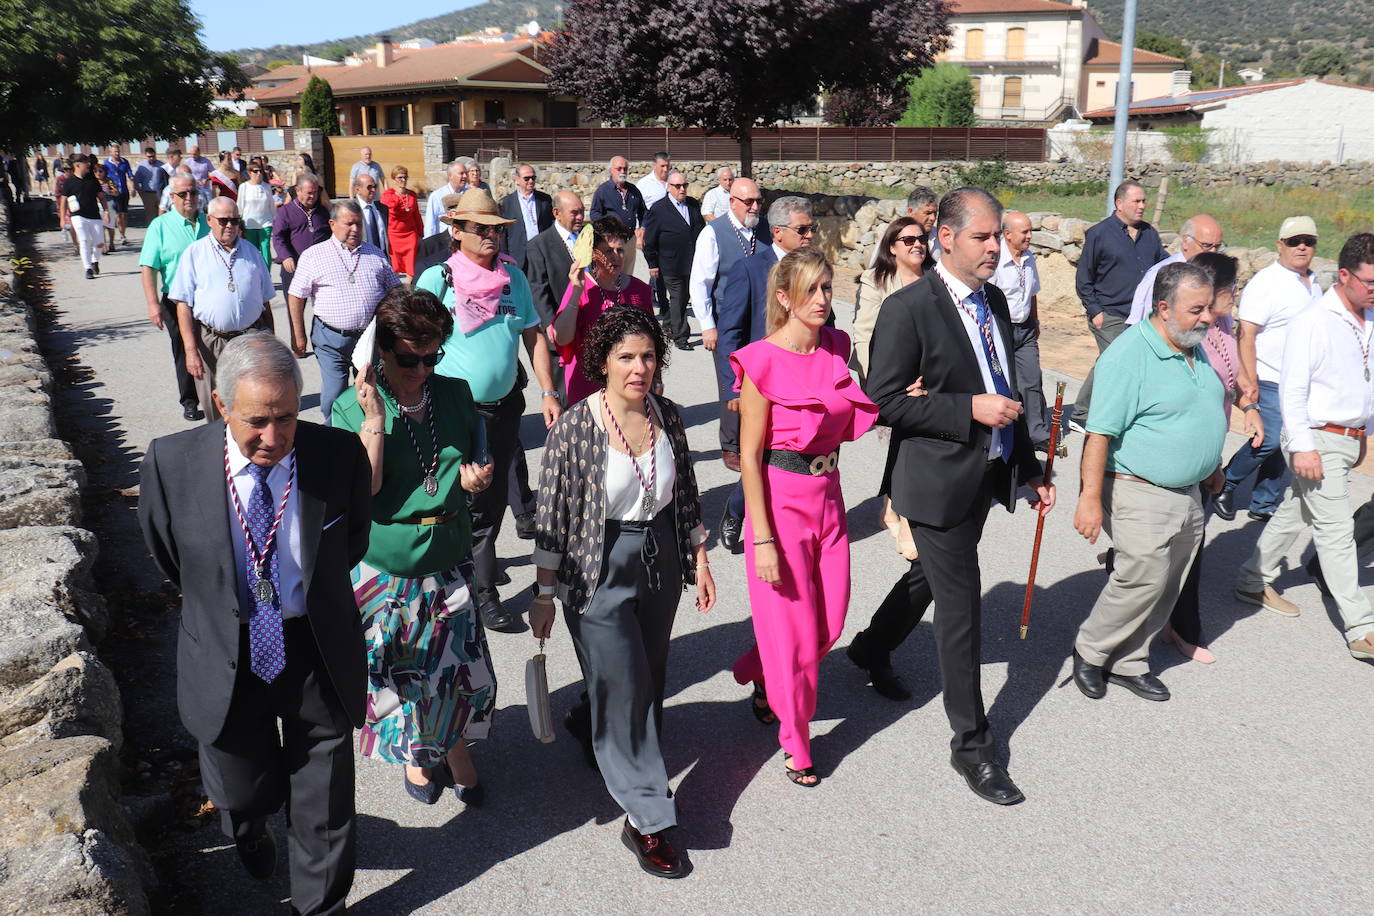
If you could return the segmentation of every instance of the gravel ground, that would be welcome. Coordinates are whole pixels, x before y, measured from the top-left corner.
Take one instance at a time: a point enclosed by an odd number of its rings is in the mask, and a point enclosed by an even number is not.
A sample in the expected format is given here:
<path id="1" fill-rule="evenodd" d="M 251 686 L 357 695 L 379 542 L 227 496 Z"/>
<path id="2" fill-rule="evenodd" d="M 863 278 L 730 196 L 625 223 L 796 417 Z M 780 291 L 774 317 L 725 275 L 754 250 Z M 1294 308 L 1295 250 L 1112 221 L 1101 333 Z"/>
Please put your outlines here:
<path id="1" fill-rule="evenodd" d="M 752 639 L 742 559 L 712 550 L 721 604 L 707 616 L 682 601 L 674 642 L 665 719 L 665 753 L 680 809 L 679 842 L 690 852 L 695 874 L 671 884 L 642 874 L 617 837 L 622 816 L 565 732 L 547 747 L 530 738 L 523 701 L 523 664 L 536 647 L 528 634 L 490 636 L 500 687 L 495 728 L 474 754 L 489 789 L 486 807 L 466 811 L 451 795 L 428 809 L 404 796 L 396 766 L 359 761 L 359 865 L 350 907 L 363 914 L 561 912 L 595 913 L 958 912 L 1369 912 L 1368 894 L 1360 884 L 1373 839 L 1358 810 L 1374 749 L 1365 721 L 1374 671 L 1347 656 L 1333 614 L 1293 558 L 1279 585 L 1304 613 L 1289 620 L 1232 601 L 1233 573 L 1259 535 L 1256 522 L 1211 520 L 1203 592 L 1205 630 L 1220 661 L 1211 667 L 1185 662 L 1170 647 L 1156 647 L 1152 663 L 1175 694 L 1169 704 L 1148 703 L 1116 687 L 1096 703 L 1066 685 L 1072 637 L 1105 581 L 1097 553 L 1071 530 L 1079 443 L 1074 436 L 1057 478 L 1063 502 L 1047 523 L 1029 639 L 1016 639 L 1035 520 L 1032 512 L 993 510 L 981 549 L 985 616 L 983 679 L 992 725 L 1028 802 L 1005 810 L 976 799 L 951 770 L 930 625 L 924 622 L 893 659 L 916 695 L 902 704 L 879 698 L 838 650 L 824 662 L 813 749 L 824 783 L 806 792 L 786 781 L 773 734 L 754 720 L 728 668 Z M 136 484 L 136 463 L 150 438 L 186 428 L 176 403 L 165 337 L 145 321 L 134 248 L 113 253 L 98 280 L 86 281 L 65 240 L 50 231 L 37 238 L 59 309 L 48 346 L 89 371 L 66 397 L 89 460 L 109 590 L 157 591 L 159 580 L 131 528 L 133 498 L 98 497 Z M 165 830 L 153 844 L 166 889 L 158 905 L 163 912 L 279 913 L 288 890 L 284 867 L 266 884 L 250 880 L 208 817 Z M 169 651 L 177 627 L 173 612 L 130 623 L 103 651 L 118 656 L 134 753 L 186 759 L 192 745 L 175 719 Z M 877 486 L 885 448 L 872 433 L 844 450 L 842 469 L 852 534 L 853 598 L 843 648 L 902 571 L 891 541 L 878 524 Z M 674 355 L 667 393 L 684 406 L 709 528 L 718 521 L 732 478 L 719 462 L 710 356 L 702 349 Z M 580 675 L 561 622 L 547 648 L 556 717 L 575 701 Z M 514 582 L 503 591 L 523 610 L 533 574 L 528 545 L 507 532 L 500 545 Z M 317 367 L 307 360 L 305 418 L 317 418 Z M 540 423 L 525 419 L 525 442 L 540 441 Z M 1354 481 L 1354 497 L 1368 498 L 1371 482 Z M 853 308 L 837 308 L 845 326 Z"/>

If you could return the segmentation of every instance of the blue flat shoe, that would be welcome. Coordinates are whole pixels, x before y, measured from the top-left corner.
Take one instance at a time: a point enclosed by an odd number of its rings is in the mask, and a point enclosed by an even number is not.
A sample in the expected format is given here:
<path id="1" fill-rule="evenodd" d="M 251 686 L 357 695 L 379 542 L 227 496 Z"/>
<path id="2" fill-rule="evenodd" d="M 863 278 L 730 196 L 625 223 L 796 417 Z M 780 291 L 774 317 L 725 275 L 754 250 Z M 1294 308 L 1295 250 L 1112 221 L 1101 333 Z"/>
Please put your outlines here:
<path id="1" fill-rule="evenodd" d="M 455 783 L 453 787 L 456 797 L 468 807 L 479 807 L 483 804 L 485 797 L 485 784 L 481 783 L 474 786 L 463 786 Z"/>
<path id="2" fill-rule="evenodd" d="M 425 785 L 418 785 L 410 781 L 403 770 L 403 781 L 407 794 L 414 799 L 426 805 L 434 805 L 442 795 L 445 787 L 438 780 L 432 779 Z"/>

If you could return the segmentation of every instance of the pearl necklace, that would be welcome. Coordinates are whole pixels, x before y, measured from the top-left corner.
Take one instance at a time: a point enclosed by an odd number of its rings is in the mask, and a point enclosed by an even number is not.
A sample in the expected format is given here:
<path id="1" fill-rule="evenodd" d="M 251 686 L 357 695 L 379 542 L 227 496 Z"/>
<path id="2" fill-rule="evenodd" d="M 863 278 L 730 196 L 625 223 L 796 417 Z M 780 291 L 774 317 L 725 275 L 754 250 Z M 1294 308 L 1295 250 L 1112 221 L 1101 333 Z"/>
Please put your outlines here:
<path id="1" fill-rule="evenodd" d="M 397 405 L 400 410 L 407 415 L 418 415 L 424 411 L 429 405 L 430 401 L 430 390 L 427 384 L 423 389 L 420 400 L 415 405 L 408 405 L 402 404 L 397 398 Z"/>

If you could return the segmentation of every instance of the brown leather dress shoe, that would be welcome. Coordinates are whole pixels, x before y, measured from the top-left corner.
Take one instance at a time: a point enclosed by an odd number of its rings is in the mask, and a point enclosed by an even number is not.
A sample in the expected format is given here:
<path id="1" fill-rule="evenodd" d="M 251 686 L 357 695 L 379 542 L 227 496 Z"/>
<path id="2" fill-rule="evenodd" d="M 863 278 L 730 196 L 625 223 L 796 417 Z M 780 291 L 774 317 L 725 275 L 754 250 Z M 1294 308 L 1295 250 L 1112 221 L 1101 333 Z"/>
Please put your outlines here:
<path id="1" fill-rule="evenodd" d="M 636 831 L 627 818 L 622 831 L 622 841 L 635 855 L 641 868 L 646 872 L 657 877 L 673 879 L 685 876 L 689 870 L 688 865 L 667 839 L 665 830 L 645 835 Z"/>
<path id="2" fill-rule="evenodd" d="M 741 469 L 739 452 L 731 451 L 722 451 L 722 460 L 727 469 L 739 473 Z"/>

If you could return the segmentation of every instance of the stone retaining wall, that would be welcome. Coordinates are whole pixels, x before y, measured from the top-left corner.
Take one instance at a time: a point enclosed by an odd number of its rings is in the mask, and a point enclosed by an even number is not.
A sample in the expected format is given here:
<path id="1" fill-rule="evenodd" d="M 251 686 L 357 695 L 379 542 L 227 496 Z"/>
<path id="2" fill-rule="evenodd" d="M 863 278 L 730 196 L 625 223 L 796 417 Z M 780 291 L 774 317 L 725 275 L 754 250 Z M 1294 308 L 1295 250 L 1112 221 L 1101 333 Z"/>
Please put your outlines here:
<path id="1" fill-rule="evenodd" d="M 153 880 L 151 868 L 133 833 L 120 800 L 121 700 L 113 675 L 92 653 L 108 625 L 107 610 L 91 576 L 97 549 L 95 535 L 80 526 L 80 491 L 86 475 L 66 443 L 56 437 L 50 397 L 54 380 L 37 346 L 34 316 L 15 292 L 8 210 L 0 204 L 0 913 L 33 916 L 140 916 L 150 911 L 143 887 Z"/>

